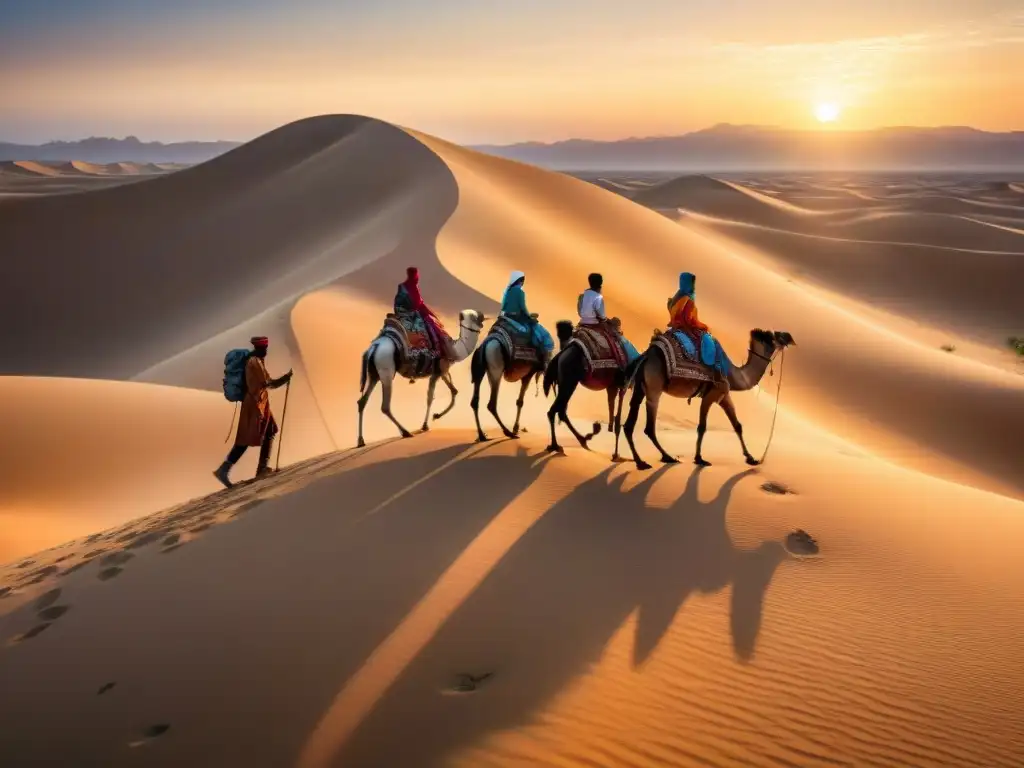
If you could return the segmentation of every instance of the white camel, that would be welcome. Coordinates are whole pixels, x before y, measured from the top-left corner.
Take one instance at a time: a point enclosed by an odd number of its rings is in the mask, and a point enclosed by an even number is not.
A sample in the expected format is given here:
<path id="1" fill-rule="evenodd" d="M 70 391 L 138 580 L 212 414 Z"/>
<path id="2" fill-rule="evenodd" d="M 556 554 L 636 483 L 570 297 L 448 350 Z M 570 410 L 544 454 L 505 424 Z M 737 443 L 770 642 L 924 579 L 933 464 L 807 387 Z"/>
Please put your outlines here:
<path id="1" fill-rule="evenodd" d="M 362 357 L 360 387 L 361 395 L 358 401 L 358 447 L 366 446 L 363 434 L 363 415 L 365 407 L 378 381 L 382 384 L 382 411 L 398 428 L 403 438 L 413 437 L 395 418 L 390 410 L 393 381 L 397 375 L 401 353 L 394 340 L 382 332 L 371 344 Z M 466 309 L 459 313 L 460 335 L 452 344 L 453 359 L 440 359 L 430 371 L 416 378 L 429 378 L 427 397 L 427 406 L 421 432 L 429 431 L 429 419 L 437 381 L 442 379 L 451 391 L 451 402 L 443 412 L 434 414 L 434 419 L 440 419 L 454 407 L 457 391 L 450 378 L 450 366 L 469 358 L 476 347 L 486 319 L 482 312 Z"/>

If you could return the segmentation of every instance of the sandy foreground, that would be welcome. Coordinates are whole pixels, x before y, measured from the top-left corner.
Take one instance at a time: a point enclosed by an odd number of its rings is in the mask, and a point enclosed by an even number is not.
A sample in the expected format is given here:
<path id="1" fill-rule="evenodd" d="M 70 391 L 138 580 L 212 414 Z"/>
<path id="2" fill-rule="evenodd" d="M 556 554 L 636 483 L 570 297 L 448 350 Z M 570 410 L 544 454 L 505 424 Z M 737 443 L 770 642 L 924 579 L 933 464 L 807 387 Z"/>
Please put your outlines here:
<path id="1" fill-rule="evenodd" d="M 1024 235 L 1013 231 L 1014 186 L 899 189 L 811 180 L 683 181 L 673 188 L 622 178 L 594 184 L 464 150 L 437 139 L 364 118 L 332 115 L 291 124 L 199 167 L 84 193 L 0 200 L 0 248 L 22 257 L 0 262 L 0 282 L 25 286 L 1 306 L 0 412 L 9 434 L 0 476 L 0 714 L 0 764 L 117 766 L 720 765 L 1020 765 L 1024 760 L 1022 545 L 1024 530 L 1024 376 L 1000 341 L 1018 321 L 1005 283 L 1023 278 Z M 605 273 L 607 305 L 642 349 L 683 269 L 697 273 L 700 314 L 739 361 L 751 327 L 789 330 L 798 342 L 759 390 L 735 398 L 754 454 L 765 449 L 779 376 L 784 374 L 779 421 L 766 465 L 750 471 L 724 415 L 714 410 L 705 453 L 715 466 L 699 472 L 691 465 L 697 405 L 662 403 L 661 438 L 684 462 L 645 473 L 609 462 L 613 437 L 603 433 L 587 453 L 559 431 L 567 456 L 546 455 L 546 400 L 527 393 L 522 440 L 474 443 L 468 363 L 456 367 L 457 407 L 428 434 L 401 441 L 379 411 L 379 389 L 366 414 L 367 449 L 353 449 L 360 360 L 409 264 L 420 266 L 424 296 L 455 333 L 462 308 L 493 314 L 510 269 L 524 269 L 529 305 L 548 326 L 572 313 L 589 271 Z M 231 408 L 219 392 L 223 353 L 257 333 L 271 336 L 270 371 L 294 370 L 278 477 L 222 492 L 209 473 L 225 455 Z M 929 239 L 951 197 L 1002 206 L 965 241 L 946 247 Z M 964 292 L 953 327 L 939 317 L 956 264 L 998 287 Z M 396 383 L 394 412 L 410 430 L 424 421 L 426 386 Z M 904 222 L 852 212 L 828 225 L 803 221 L 843 210 L 830 196 L 892 213 L 896 192 Z M 580 427 L 605 417 L 604 397 L 582 392 L 569 408 Z M 821 552 L 809 557 L 787 537 L 799 527 L 816 537 Z M 499 408 L 511 418 L 518 386 L 503 385 Z M 856 252 L 830 251 L 837 226 Z M 254 450 L 235 469 L 236 480 L 252 475 Z M 638 429 L 638 449 L 650 461 L 657 453 Z"/>

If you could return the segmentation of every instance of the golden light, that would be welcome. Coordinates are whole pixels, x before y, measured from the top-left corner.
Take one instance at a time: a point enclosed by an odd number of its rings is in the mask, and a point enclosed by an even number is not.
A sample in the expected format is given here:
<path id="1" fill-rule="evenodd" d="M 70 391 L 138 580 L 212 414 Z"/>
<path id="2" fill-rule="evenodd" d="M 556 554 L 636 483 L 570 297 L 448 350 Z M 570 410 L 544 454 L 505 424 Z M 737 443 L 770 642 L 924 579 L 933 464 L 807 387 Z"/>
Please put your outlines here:
<path id="1" fill-rule="evenodd" d="M 814 109 L 815 116 L 820 123 L 828 123 L 836 121 L 840 114 L 840 108 L 835 102 L 823 102 L 817 104 Z"/>

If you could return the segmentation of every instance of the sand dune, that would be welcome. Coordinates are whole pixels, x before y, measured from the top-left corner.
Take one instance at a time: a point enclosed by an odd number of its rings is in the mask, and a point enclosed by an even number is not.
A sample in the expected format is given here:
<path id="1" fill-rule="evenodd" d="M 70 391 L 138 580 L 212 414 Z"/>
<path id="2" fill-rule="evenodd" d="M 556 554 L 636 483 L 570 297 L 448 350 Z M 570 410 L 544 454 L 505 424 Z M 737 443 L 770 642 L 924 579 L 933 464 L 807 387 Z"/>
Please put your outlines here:
<path id="1" fill-rule="evenodd" d="M 813 764 L 1011 766 L 1024 759 L 1020 674 L 1019 560 L 1014 543 L 1023 533 L 1022 504 L 866 461 L 781 447 L 770 469 L 750 473 L 730 465 L 697 473 L 683 466 L 642 476 L 578 451 L 556 460 L 542 455 L 540 438 L 475 445 L 469 430 L 393 442 L 306 462 L 271 483 L 203 500 L 60 548 L 0 573 L 0 583 L 19 590 L 1 602 L 0 633 L 5 638 L 40 632 L 5 649 L 0 681 L 18 695 L 0 698 L 0 741 L 6 754 L 48 764 L 173 765 L 660 765 Z M 783 546 L 788 532 L 799 525 L 813 531 L 823 548 L 817 559 L 793 558 Z M 773 497 L 759 489 L 766 480 L 785 483 L 795 493 Z M 899 500 L 899 514 L 874 503 L 875 493 Z M 62 739 L 41 738 L 60 723 Z M 475 503 L 452 503 L 457 493 Z"/>
<path id="2" fill-rule="evenodd" d="M 948 323 L 980 346 L 1017 322 L 1022 249 L 992 248 L 1021 237 L 983 220 L 930 213 L 940 234 L 963 247 L 921 243 L 906 200 L 813 208 L 799 196 L 834 195 L 815 176 L 757 185 L 696 176 L 636 190 L 634 200 L 584 181 L 470 151 L 422 133 L 355 116 L 325 116 L 292 123 L 203 165 L 85 194 L 8 199 L 0 208 L 0 248 L 29 257 L 0 260 L 0 283 L 23 286 L 0 305 L 0 412 L 17 453 L 0 464 L 0 563 L 0 641 L 0 686 L 19 695 L 0 698 L 0 751 L 28 762 L 169 765 L 568 765 L 697 764 L 1016 765 L 1022 760 L 1020 563 L 1015 547 L 1024 526 L 1023 379 L 1014 368 L 932 343 Z M 473 444 L 468 364 L 453 368 L 458 404 L 432 434 L 397 441 L 374 396 L 366 415 L 367 449 L 354 450 L 360 354 L 374 337 L 409 264 L 420 266 L 424 296 L 455 334 L 462 308 L 494 315 L 510 269 L 524 269 L 530 307 L 549 326 L 571 316 L 589 271 L 605 273 L 607 306 L 642 349 L 683 269 L 697 273 L 700 312 L 734 357 L 741 358 L 751 327 L 788 329 L 800 345 L 787 353 L 778 429 L 766 467 L 748 473 L 725 416 L 714 410 L 705 452 L 716 466 L 697 475 L 686 464 L 647 474 L 608 463 L 612 437 L 601 434 L 593 451 L 546 457 L 545 399 L 527 396 L 524 440 Z M 271 336 L 270 372 L 293 369 L 279 477 L 211 496 L 233 410 L 219 392 L 224 353 L 257 333 Z M 735 395 L 747 437 L 758 454 L 765 447 L 780 370 L 759 391 Z M 692 455 L 697 405 L 662 403 L 661 437 L 686 460 Z M 399 381 L 392 406 L 400 422 L 418 428 L 425 411 L 425 385 Z M 581 391 L 569 411 L 580 425 L 605 415 L 604 396 Z M 798 559 L 783 546 L 796 527 L 819 538 L 821 557 Z M 855 187 L 866 196 L 913 186 L 886 180 Z M 459 674 L 487 675 L 477 691 L 458 693 Z M 511 415 L 518 388 L 504 385 L 499 407 Z M 252 450 L 235 475 L 252 474 Z"/>
<path id="3" fill-rule="evenodd" d="M 57 169 L 38 162 L 26 161 L 0 161 L 0 173 L 22 176 L 53 176 L 58 175 Z"/>

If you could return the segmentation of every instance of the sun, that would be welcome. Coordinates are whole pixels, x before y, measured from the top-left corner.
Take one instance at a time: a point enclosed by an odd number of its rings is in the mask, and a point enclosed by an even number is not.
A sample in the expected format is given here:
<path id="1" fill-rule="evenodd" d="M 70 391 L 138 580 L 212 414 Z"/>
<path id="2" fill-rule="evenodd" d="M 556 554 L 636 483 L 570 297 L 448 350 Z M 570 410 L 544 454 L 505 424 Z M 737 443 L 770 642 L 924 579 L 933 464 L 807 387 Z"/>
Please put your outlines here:
<path id="1" fill-rule="evenodd" d="M 838 118 L 840 114 L 840 107 L 835 102 L 820 102 L 814 108 L 814 114 L 818 121 L 822 123 L 828 123 L 835 122 Z"/>

